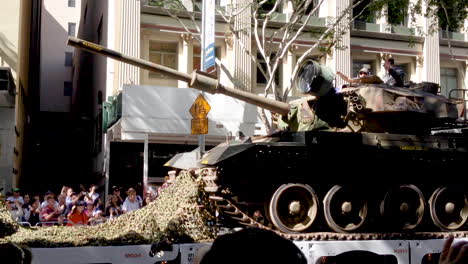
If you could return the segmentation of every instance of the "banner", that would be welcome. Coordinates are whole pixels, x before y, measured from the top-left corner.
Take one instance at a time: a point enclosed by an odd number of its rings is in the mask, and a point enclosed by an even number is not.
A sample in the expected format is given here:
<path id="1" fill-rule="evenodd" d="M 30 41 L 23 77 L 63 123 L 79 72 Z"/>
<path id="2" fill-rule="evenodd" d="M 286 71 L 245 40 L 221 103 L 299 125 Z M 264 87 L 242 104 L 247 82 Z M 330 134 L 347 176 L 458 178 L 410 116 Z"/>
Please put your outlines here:
<path id="1" fill-rule="evenodd" d="M 203 66 L 202 71 L 205 71 L 211 67 L 215 66 L 215 9 L 215 0 L 203 0 L 203 8 L 202 15 L 203 13 L 202 22 L 202 45 L 203 43 L 202 66 Z"/>

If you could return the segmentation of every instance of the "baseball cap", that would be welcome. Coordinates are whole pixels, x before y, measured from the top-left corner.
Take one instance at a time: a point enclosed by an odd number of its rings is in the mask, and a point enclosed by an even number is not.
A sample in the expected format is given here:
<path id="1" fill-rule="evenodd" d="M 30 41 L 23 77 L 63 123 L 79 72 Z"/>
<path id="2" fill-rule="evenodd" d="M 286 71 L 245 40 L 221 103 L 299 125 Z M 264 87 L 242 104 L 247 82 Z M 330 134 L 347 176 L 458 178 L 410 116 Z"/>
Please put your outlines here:
<path id="1" fill-rule="evenodd" d="M 362 68 L 359 72 L 359 73 L 363 72 L 367 74 L 369 73 L 369 70 L 366 68 Z"/>
<path id="2" fill-rule="evenodd" d="M 20 192 L 20 189 L 18 188 L 13 188 L 13 192 Z"/>

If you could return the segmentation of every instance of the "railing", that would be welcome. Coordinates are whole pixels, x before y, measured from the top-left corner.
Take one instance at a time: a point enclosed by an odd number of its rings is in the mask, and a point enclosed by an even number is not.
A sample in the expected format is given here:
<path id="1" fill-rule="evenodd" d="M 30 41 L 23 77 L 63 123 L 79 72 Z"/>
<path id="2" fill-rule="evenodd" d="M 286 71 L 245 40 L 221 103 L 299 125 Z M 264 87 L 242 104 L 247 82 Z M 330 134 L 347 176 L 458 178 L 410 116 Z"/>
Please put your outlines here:
<path id="1" fill-rule="evenodd" d="M 357 30 L 369 31 L 374 32 L 379 32 L 380 30 L 380 25 L 378 24 L 372 23 L 368 23 L 364 21 L 355 20 L 352 25 L 352 29 Z"/>
<path id="2" fill-rule="evenodd" d="M 31 228 L 33 227 L 37 227 L 45 225 L 65 225 L 69 223 L 73 223 L 72 224 L 74 223 L 67 220 L 62 220 L 64 221 L 41 221 L 35 224 L 36 225 L 30 225 L 32 224 L 26 221 L 18 221 L 19 224 L 23 226 Z"/>
<path id="3" fill-rule="evenodd" d="M 70 224 L 73 226 L 87 226 L 87 225 L 80 223 L 75 223 L 71 221 L 67 220 L 62 220 L 64 221 L 41 221 L 32 226 L 30 222 L 24 221 L 18 221 L 17 223 L 21 225 L 22 226 L 31 228 L 36 227 L 45 226 L 52 225 L 50 226 L 59 225 L 64 225 Z M 108 217 L 88 222 L 91 224 L 89 225 L 95 225 L 100 224 L 105 222 L 110 219 Z"/>
<path id="4" fill-rule="evenodd" d="M 463 41 L 465 40 L 465 37 L 463 33 L 455 32 L 444 30 L 440 30 L 439 33 L 439 37 L 443 39 L 447 39 Z"/>

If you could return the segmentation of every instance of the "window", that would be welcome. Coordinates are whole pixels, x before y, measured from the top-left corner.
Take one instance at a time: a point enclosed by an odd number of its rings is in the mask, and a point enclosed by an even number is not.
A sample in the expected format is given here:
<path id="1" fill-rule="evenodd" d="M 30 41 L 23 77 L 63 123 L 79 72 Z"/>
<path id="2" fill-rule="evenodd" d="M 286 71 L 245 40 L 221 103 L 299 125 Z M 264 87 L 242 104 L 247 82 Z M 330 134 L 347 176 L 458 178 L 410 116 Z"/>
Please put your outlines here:
<path id="1" fill-rule="evenodd" d="M 257 74 L 256 72 L 257 79 L 257 83 L 260 84 L 264 84 L 266 85 L 268 83 L 267 80 L 258 67 L 257 68 Z M 280 83 L 280 73 L 282 69 L 282 65 L 281 61 L 280 61 L 274 76 L 275 80 L 275 82 L 279 87 Z M 266 70 L 267 72 L 266 63 L 263 57 L 260 53 L 257 53 L 257 61 L 258 59 L 260 66 L 261 64 L 265 72 Z M 276 54 L 274 53 L 272 54 L 271 54 L 270 58 L 273 59 Z"/>
<path id="2" fill-rule="evenodd" d="M 442 7 L 437 10 L 439 25 L 442 30 L 447 30 L 448 26 L 448 31 L 455 32 L 459 32 L 459 26 L 463 27 L 464 16 L 466 13 L 466 1 L 454 1 L 453 0 L 451 4 L 450 1 L 446 1 L 445 6 L 445 11 Z"/>
<path id="3" fill-rule="evenodd" d="M 194 46 L 193 49 L 193 70 L 200 70 L 201 68 L 201 47 L 199 46 Z"/>
<path id="4" fill-rule="evenodd" d="M 76 32 L 76 23 L 68 23 L 68 36 L 75 36 Z"/>
<path id="5" fill-rule="evenodd" d="M 194 45 L 193 50 L 193 70 L 200 70 L 201 68 L 201 47 L 199 46 Z M 215 56 L 216 58 L 221 59 L 221 52 L 220 47 L 215 47 Z M 211 70 L 210 68 L 209 70 Z"/>
<path id="6" fill-rule="evenodd" d="M 407 26 L 408 22 L 408 12 L 409 0 L 391 0 L 393 1 L 388 1 L 388 13 L 387 15 L 388 23 L 392 25 L 403 26 Z M 404 6 L 407 8 L 402 8 L 402 6 Z"/>
<path id="7" fill-rule="evenodd" d="M 361 3 L 353 8 L 353 17 L 356 17 L 353 24 L 355 29 L 365 30 L 366 28 L 366 23 L 375 23 L 375 17 L 371 15 L 371 12 L 369 8 L 370 0 L 363 0 Z M 357 0 L 354 0 L 353 4 L 357 4 Z"/>
<path id="8" fill-rule="evenodd" d="M 458 87 L 458 82 L 457 69 L 453 68 L 441 68 L 440 72 L 441 76 L 440 83 L 441 89 L 440 94 L 445 96 L 448 97 L 451 90 L 453 89 L 457 89 Z M 452 92 L 452 97 L 457 97 L 457 94 L 453 93 Z"/>
<path id="9" fill-rule="evenodd" d="M 76 1 L 74 0 L 68 0 L 68 7 L 75 7 L 76 5 Z"/>
<path id="10" fill-rule="evenodd" d="M 70 66 L 68 67 L 72 66 L 73 62 L 72 60 L 73 56 L 73 53 L 71 52 L 65 52 L 65 66 Z"/>
<path id="11" fill-rule="evenodd" d="M 72 94 L 73 89 L 72 86 L 72 82 L 64 82 L 64 96 L 71 96 Z"/>
<path id="12" fill-rule="evenodd" d="M 308 15 L 317 5 L 318 7 L 318 5 L 320 1 L 318 0 L 313 0 L 309 5 L 304 13 Z M 320 7 L 311 15 L 319 17 L 319 13 Z"/>
<path id="13" fill-rule="evenodd" d="M 268 0 L 260 7 L 259 12 L 260 15 L 265 14 L 269 12 L 273 9 L 275 5 L 275 1 L 271 0 Z M 279 5 L 275 11 L 276 12 L 281 12 L 281 5 Z"/>
<path id="14" fill-rule="evenodd" d="M 176 70 L 178 66 L 177 62 L 178 56 L 177 52 L 178 44 L 170 42 L 164 42 L 150 41 L 149 60 L 154 63 L 162 65 Z M 165 78 L 166 76 L 162 73 L 150 72 L 149 75 L 150 78 Z"/>

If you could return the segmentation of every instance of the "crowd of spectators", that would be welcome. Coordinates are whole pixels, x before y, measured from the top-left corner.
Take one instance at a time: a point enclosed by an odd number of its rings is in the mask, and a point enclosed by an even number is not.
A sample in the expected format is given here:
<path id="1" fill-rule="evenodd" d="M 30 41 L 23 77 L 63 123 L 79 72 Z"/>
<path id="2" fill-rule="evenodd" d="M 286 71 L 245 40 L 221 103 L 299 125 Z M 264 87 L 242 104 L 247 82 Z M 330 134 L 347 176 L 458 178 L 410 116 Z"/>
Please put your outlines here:
<path id="1" fill-rule="evenodd" d="M 117 186 L 113 186 L 110 193 L 107 196 L 104 204 L 97 186 L 93 184 L 87 189 L 80 185 L 81 192 L 75 192 L 72 187 L 67 186 L 63 186 L 60 193 L 56 196 L 52 191 L 47 191 L 43 196 L 39 195 L 34 195 L 31 199 L 28 193 L 22 194 L 20 188 L 14 188 L 12 193 L 7 193 L 5 201 L 6 207 L 13 219 L 24 225 L 36 226 L 65 225 L 69 226 L 78 225 L 95 225 L 117 217 L 123 214 L 137 210 L 155 200 L 159 192 L 170 185 L 172 181 L 167 177 L 165 182 L 157 191 L 153 190 L 146 192 L 142 198 L 134 188 L 130 188 L 122 194 L 121 188 Z"/>

